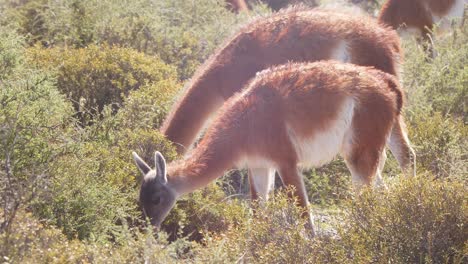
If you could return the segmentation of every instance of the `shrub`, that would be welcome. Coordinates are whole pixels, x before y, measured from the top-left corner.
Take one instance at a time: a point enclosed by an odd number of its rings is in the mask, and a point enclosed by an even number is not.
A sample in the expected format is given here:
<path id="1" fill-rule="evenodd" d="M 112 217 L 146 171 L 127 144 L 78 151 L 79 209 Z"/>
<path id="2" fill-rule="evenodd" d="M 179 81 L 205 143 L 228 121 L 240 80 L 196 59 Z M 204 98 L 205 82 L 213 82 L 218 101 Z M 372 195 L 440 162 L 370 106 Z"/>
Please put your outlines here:
<path id="1" fill-rule="evenodd" d="M 12 227 L 12 231 L 9 235 L 8 239 L 9 243 L 6 243 L 6 234 L 0 234 L 0 256 L 5 263 L 130 263 L 143 262 L 147 261 L 153 263 L 184 263 L 184 258 L 191 257 L 180 253 L 189 248 L 192 250 L 197 249 L 195 244 L 182 239 L 176 243 L 168 244 L 166 241 L 166 237 L 164 233 L 159 234 L 158 238 L 154 238 L 152 233 L 145 229 L 139 230 L 128 228 L 122 233 L 123 237 L 118 243 L 107 242 L 105 243 L 89 243 L 75 239 L 68 239 L 56 228 L 42 224 L 38 221 L 29 213 L 20 210 L 17 220 Z"/>
<path id="2" fill-rule="evenodd" d="M 454 33 L 444 36 L 439 36 L 435 38 L 434 50 L 437 54 L 434 59 L 428 58 L 423 49 L 417 45 L 415 41 L 409 41 L 403 42 L 405 51 L 406 58 L 403 69 L 403 84 L 408 92 L 408 112 L 418 114 L 430 111 L 441 112 L 444 116 L 449 115 L 456 117 L 461 118 L 466 122 L 468 121 L 467 108 L 466 102 L 468 102 L 468 72 L 466 68 L 466 62 L 468 58 L 468 23 L 464 23 L 462 28 L 453 28 Z"/>
<path id="3" fill-rule="evenodd" d="M 421 47 L 417 46 L 415 41 L 404 41 L 406 60 L 404 66 L 403 84 L 407 91 L 408 105 L 405 112 L 409 126 L 410 139 L 415 146 L 417 157 L 417 163 L 420 170 L 430 171 L 438 177 L 446 177 L 450 175 L 462 178 L 467 157 L 467 131 L 465 125 L 467 121 L 467 111 L 466 107 L 468 86 L 468 73 L 465 62 L 468 58 L 468 25 L 466 22 L 462 28 L 455 27 L 453 33 L 443 36 L 436 36 L 434 48 L 437 54 L 434 59 L 428 58 Z"/>
<path id="4" fill-rule="evenodd" d="M 309 170 L 304 173 L 304 179 L 307 192 L 309 195 L 309 201 L 314 204 L 325 205 L 337 204 L 338 203 L 349 197 L 351 183 L 350 179 L 351 175 L 342 159 L 337 159 L 327 165 L 320 168 L 312 169 Z"/>
<path id="5" fill-rule="evenodd" d="M 160 127 L 171 107 L 178 91 L 179 84 L 172 79 L 167 79 L 143 86 L 137 90 L 130 91 L 129 95 L 124 100 L 123 106 L 119 111 L 117 115 L 123 127 L 134 129 L 138 128 L 155 129 Z"/>
<path id="6" fill-rule="evenodd" d="M 50 179 L 48 163 L 62 152 L 64 141 L 63 134 L 67 129 L 72 112 L 71 107 L 65 99 L 54 86 L 51 77 L 38 70 L 29 69 L 23 59 L 22 40 L 13 34 L 5 33 L 5 28 L 0 28 L 0 63 L 3 67 L 0 82 L 0 147 L 2 151 L 0 155 L 0 202 L 2 206 L 2 212 L 0 222 L 0 233 L 7 231 L 13 220 L 17 211 L 20 207 L 27 206 L 31 200 L 40 198 L 45 192 L 45 187 Z"/>
<path id="7" fill-rule="evenodd" d="M 214 183 L 203 189 L 190 194 L 178 201 L 175 208 L 171 212 L 161 228 L 170 234 L 170 239 L 173 240 L 180 236 L 184 237 L 187 236 L 191 240 L 200 241 L 211 234 L 220 234 L 239 225 L 248 217 L 245 205 L 238 200 L 226 197 L 223 191 L 217 184 Z"/>
<path id="8" fill-rule="evenodd" d="M 11 24 L 16 24 L 19 32 L 26 37 L 27 42 L 32 45 L 39 42 L 46 46 L 53 46 L 58 45 L 76 47 L 85 47 L 95 41 L 95 34 L 94 30 L 96 22 L 99 17 L 95 10 L 97 10 L 97 1 L 89 0 L 85 1 L 73 0 L 27 0 L 25 1 L 8 1 L 4 4 L 6 20 Z"/>
<path id="9" fill-rule="evenodd" d="M 136 183 L 139 179 L 135 179 L 134 175 L 139 175 L 131 157 L 131 150 L 138 151 L 145 158 L 153 156 L 155 150 L 163 151 L 169 159 L 175 156 L 175 151 L 159 132 L 152 130 L 123 130 L 113 132 L 113 139 L 109 141 L 97 140 L 86 142 L 77 142 L 73 150 L 50 163 L 51 169 L 54 179 L 50 187 L 49 196 L 34 204 L 35 213 L 48 222 L 61 228 L 67 237 L 103 241 L 120 241 L 126 225 L 131 225 L 141 217 L 137 205 Z"/>
<path id="10" fill-rule="evenodd" d="M 341 240 L 331 246 L 333 252 L 330 254 L 335 262 L 341 263 L 351 261 L 358 263 L 365 263 L 369 262 L 378 263 L 461 263 L 466 245 L 466 239 L 468 232 L 465 224 L 467 220 L 467 202 L 464 195 L 465 189 L 464 183 L 435 181 L 427 177 L 420 177 L 400 181 L 396 183 L 387 190 L 373 191 L 367 190 L 353 199 L 345 209 L 345 213 L 339 233 Z"/>
<path id="11" fill-rule="evenodd" d="M 253 216 L 246 216 L 252 219 L 247 219 L 238 225 L 221 235 L 213 235 L 205 240 L 210 243 L 196 256 L 196 262 L 203 263 L 231 263 L 235 262 L 256 263 L 310 263 L 312 255 L 310 254 L 312 251 L 311 242 L 307 237 L 304 227 L 305 221 L 300 217 L 302 209 L 294 205 L 287 197 L 286 192 L 282 191 L 277 194 L 263 206 L 255 206 L 256 210 Z"/>
<path id="12" fill-rule="evenodd" d="M 466 178 L 465 164 L 467 163 L 468 135 L 468 129 L 461 120 L 455 119 L 448 116 L 444 117 L 441 113 L 421 113 L 411 118 L 410 136 L 417 152 L 417 162 L 418 166 L 421 171 L 431 171 L 437 177 L 457 177 L 461 179 Z"/>
<path id="13" fill-rule="evenodd" d="M 17 69 L 21 67 L 22 62 L 23 58 L 23 43 L 22 39 L 18 34 L 14 33 L 10 27 L 0 26 L 0 80 L 2 81 L 2 85 L 6 84 L 5 78 L 11 76 Z"/>
<path id="14" fill-rule="evenodd" d="M 51 1 L 39 0 L 28 0 L 17 3 L 13 1 L 4 4 L 6 20 L 11 24 L 17 24 L 18 31 L 27 37 L 28 43 L 33 45 L 39 42 L 45 46 L 81 48 L 94 44 L 107 44 L 133 48 L 144 53 L 158 56 L 168 63 L 176 66 L 181 79 L 187 79 L 192 75 L 198 65 L 217 47 L 227 34 L 231 32 L 234 27 L 244 21 L 246 14 L 236 15 L 225 9 L 225 1 L 219 0 L 202 0 L 198 1 L 170 0 L 159 1 L 139 0 L 128 2 L 105 0 L 100 1 L 92 0 L 55 0 Z M 258 8 L 257 12 L 264 12 Z"/>
<path id="15" fill-rule="evenodd" d="M 177 66 L 180 79 L 186 79 L 190 77 L 201 62 L 205 60 L 232 30 L 245 19 L 245 13 L 238 16 L 228 11 L 225 7 L 225 1 L 215 0 L 187 1 L 182 0 L 158 1 L 138 0 L 124 6 L 113 1 L 105 1 L 104 5 L 113 12 L 107 12 L 97 26 L 98 41 L 102 43 L 117 44 L 134 48 L 142 52 L 157 55 L 167 63 Z"/>
<path id="16" fill-rule="evenodd" d="M 138 89 L 143 86 L 156 84 L 165 81 L 167 91 L 167 85 L 175 84 L 175 73 L 173 69 L 154 57 L 147 56 L 132 49 L 93 45 L 82 49 L 43 49 L 38 47 L 32 48 L 28 51 L 29 60 L 39 68 L 44 68 L 56 71 L 58 88 L 72 100 L 76 110 L 81 111 L 81 121 L 86 120 L 86 112 L 94 114 L 101 111 L 105 105 L 113 104 L 114 111 L 123 102 L 123 98 L 128 95 L 130 91 Z"/>

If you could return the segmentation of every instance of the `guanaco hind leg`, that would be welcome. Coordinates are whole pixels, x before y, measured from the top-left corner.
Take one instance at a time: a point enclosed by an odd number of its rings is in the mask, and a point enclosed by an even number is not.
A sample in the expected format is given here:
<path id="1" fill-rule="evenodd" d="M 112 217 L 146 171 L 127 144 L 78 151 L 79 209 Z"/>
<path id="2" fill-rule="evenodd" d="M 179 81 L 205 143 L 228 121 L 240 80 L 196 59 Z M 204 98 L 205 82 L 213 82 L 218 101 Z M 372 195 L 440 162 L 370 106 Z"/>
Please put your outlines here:
<path id="1" fill-rule="evenodd" d="M 373 183 L 375 187 L 382 187 L 386 188 L 386 186 L 383 180 L 382 175 L 384 167 L 387 157 L 386 150 L 384 149 L 380 157 L 379 162 L 378 169 L 375 176 Z"/>
<path id="2" fill-rule="evenodd" d="M 349 152 L 351 153 L 346 153 L 345 158 L 346 164 L 351 173 L 353 185 L 358 192 L 362 187 L 370 185 L 375 179 L 377 185 L 382 183 L 380 172 L 380 167 L 384 168 L 383 167 L 382 161 L 384 156 L 383 156 L 382 152 L 386 151 L 383 148 L 380 150 L 374 146 L 360 146 L 353 149 Z"/>
<path id="3" fill-rule="evenodd" d="M 391 132 L 388 142 L 389 147 L 393 155 L 397 160 L 401 169 L 406 175 L 410 175 L 415 176 L 416 172 L 416 156 L 414 151 L 410 145 L 405 127 L 404 119 L 401 116 L 398 121 L 394 125 Z"/>

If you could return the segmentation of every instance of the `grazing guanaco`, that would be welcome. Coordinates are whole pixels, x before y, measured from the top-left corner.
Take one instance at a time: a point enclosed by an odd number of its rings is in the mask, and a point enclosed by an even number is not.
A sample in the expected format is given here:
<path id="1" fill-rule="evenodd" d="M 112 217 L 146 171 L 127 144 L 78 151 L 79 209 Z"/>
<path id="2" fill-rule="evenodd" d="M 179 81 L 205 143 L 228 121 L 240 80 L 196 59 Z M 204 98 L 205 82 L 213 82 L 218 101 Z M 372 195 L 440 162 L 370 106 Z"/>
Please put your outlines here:
<path id="1" fill-rule="evenodd" d="M 277 13 L 269 17 L 256 20 L 243 28 L 215 52 L 198 70 L 186 86 L 185 90 L 178 101 L 174 106 L 162 126 L 161 131 L 168 139 L 176 144 L 178 153 L 184 154 L 194 141 L 207 120 L 222 104 L 226 100 L 241 89 L 258 72 L 271 66 L 283 64 L 289 61 L 304 62 L 310 62 L 327 59 L 333 59 L 365 66 L 372 66 L 385 72 L 396 75 L 400 56 L 400 45 L 399 38 L 395 31 L 380 26 L 377 21 L 366 16 L 354 15 L 331 11 L 295 7 Z"/>
<path id="2" fill-rule="evenodd" d="M 403 33 L 412 33 L 421 36 L 426 40 L 430 40 L 434 24 L 440 22 L 442 27 L 447 28 L 450 24 L 450 18 L 462 18 L 464 14 L 464 6 L 468 1 L 468 0 L 387 0 L 382 7 L 379 16 L 379 21 Z"/>
<path id="3" fill-rule="evenodd" d="M 273 182 L 262 173 L 266 168 L 271 174 L 278 171 L 284 183 L 293 186 L 300 206 L 307 207 L 308 201 L 302 176 L 297 167 L 319 166 L 330 161 L 338 154 L 343 156 L 352 175 L 353 182 L 358 186 L 370 184 L 374 179 L 378 185 L 381 181 L 381 173 L 385 160 L 385 146 L 387 141 L 391 141 L 392 150 L 404 170 L 410 170 L 414 157 L 405 132 L 402 128 L 401 110 L 403 103 L 403 96 L 396 77 L 387 73 L 371 68 L 329 61 L 323 61 L 312 63 L 290 63 L 265 70 L 258 74 L 243 91 L 230 98 L 222 107 L 198 146 L 183 160 L 176 160 L 167 166 L 163 156 L 157 151 L 155 155 L 155 169 L 151 169 L 134 151 L 133 156 L 138 167 L 144 176 L 140 191 L 140 201 L 146 215 L 157 230 L 180 196 L 205 186 L 234 166 L 251 168 L 253 187 L 260 196 L 267 200 Z M 305 213 L 304 217 L 310 217 L 310 213 Z M 392 141 L 392 136 L 399 139 Z"/>
<path id="4" fill-rule="evenodd" d="M 222 104 L 243 87 L 258 72 L 271 66 L 285 63 L 289 61 L 304 62 L 310 62 L 327 59 L 332 59 L 367 66 L 371 66 L 396 76 L 401 55 L 399 38 L 395 31 L 381 26 L 376 20 L 366 16 L 348 14 L 334 10 L 306 9 L 302 7 L 294 7 L 282 11 L 266 18 L 260 18 L 244 27 L 215 52 L 198 70 L 194 76 L 188 83 L 184 92 L 169 114 L 161 128 L 161 132 L 171 141 L 175 143 L 178 153 L 184 154 L 196 138 L 211 115 L 216 112 Z M 263 173 L 274 181 L 274 175 L 268 170 L 263 170 Z M 258 195 L 251 191 L 251 197 L 255 199 Z M 251 173 L 260 174 L 261 170 L 257 170 Z"/>

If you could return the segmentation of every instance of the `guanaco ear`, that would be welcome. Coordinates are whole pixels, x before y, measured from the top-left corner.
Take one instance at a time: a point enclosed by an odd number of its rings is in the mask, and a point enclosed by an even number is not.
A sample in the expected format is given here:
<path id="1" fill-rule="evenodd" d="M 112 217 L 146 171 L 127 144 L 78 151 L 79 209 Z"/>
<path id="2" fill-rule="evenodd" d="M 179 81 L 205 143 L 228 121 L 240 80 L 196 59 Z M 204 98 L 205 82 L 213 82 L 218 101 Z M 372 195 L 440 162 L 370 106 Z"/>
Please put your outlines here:
<path id="1" fill-rule="evenodd" d="M 155 162 L 156 174 L 157 176 L 163 184 L 167 183 L 166 166 L 166 162 L 163 156 L 160 152 L 156 151 L 155 154 Z"/>
<path id="2" fill-rule="evenodd" d="M 152 169 L 139 157 L 139 156 L 136 152 L 132 152 L 133 158 L 138 168 L 144 176 L 145 175 Z"/>

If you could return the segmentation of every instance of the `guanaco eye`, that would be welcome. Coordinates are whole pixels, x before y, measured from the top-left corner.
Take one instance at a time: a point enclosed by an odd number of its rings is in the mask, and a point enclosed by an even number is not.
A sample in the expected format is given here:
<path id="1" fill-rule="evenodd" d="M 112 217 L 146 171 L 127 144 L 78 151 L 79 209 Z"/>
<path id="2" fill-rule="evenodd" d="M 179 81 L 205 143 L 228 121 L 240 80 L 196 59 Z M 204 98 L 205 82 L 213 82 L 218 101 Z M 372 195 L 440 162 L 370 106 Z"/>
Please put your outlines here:
<path id="1" fill-rule="evenodd" d="M 160 203 L 160 197 L 158 196 L 159 197 L 154 197 L 152 201 L 155 205 L 156 203 L 156 205 Z"/>

